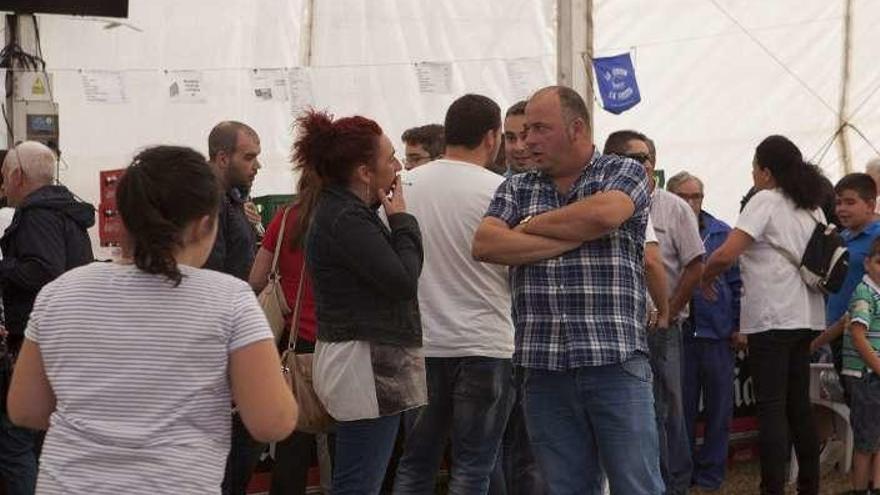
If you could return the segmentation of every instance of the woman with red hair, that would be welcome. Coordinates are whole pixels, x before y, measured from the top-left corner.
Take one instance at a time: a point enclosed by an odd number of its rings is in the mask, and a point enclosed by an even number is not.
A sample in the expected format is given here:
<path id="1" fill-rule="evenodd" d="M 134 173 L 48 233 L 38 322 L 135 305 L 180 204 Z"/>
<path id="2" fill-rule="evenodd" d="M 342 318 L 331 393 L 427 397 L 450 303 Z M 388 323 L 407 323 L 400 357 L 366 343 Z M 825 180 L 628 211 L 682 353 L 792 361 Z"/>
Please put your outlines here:
<path id="1" fill-rule="evenodd" d="M 325 113 L 311 111 L 298 120 L 299 136 L 294 146 L 295 158 L 304 173 L 312 173 L 321 186 L 306 239 L 306 261 L 313 284 L 318 325 L 314 364 L 314 385 L 317 394 L 332 417 L 338 421 L 333 481 L 333 495 L 365 494 L 378 495 L 403 412 L 427 403 L 420 317 L 417 301 L 417 288 L 423 260 L 421 236 L 417 220 L 406 211 L 402 185 L 397 174 L 401 168 L 390 141 L 374 121 L 358 116 L 335 120 Z M 376 212 L 381 204 L 389 221 L 387 227 Z"/>

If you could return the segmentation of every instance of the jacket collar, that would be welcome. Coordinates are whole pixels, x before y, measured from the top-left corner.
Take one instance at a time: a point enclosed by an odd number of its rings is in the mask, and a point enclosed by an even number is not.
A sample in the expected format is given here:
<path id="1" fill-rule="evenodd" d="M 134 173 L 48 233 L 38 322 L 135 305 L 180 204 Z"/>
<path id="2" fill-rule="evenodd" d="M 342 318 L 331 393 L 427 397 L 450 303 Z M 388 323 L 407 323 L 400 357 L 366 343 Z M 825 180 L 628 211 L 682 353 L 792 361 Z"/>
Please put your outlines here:
<path id="1" fill-rule="evenodd" d="M 700 215 L 700 224 L 706 229 L 704 234 L 710 234 L 725 233 L 726 231 L 722 222 L 715 217 L 704 210 L 701 210 Z"/>

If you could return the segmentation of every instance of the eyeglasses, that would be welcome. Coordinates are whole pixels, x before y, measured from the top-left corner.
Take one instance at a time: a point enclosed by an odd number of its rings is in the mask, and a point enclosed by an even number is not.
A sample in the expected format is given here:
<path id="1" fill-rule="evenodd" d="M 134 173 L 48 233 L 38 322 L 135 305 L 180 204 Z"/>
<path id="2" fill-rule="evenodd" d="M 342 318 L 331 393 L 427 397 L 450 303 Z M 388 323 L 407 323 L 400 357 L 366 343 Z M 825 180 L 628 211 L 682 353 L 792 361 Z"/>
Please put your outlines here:
<path id="1" fill-rule="evenodd" d="M 621 156 L 634 160 L 640 164 L 644 165 L 647 162 L 651 160 L 651 156 L 649 154 L 637 153 L 633 153 L 631 154 L 622 154 Z"/>
<path id="2" fill-rule="evenodd" d="M 688 194 L 684 193 L 677 193 L 675 194 L 686 201 L 691 201 L 702 200 L 705 196 L 701 193 Z"/>
<path id="3" fill-rule="evenodd" d="M 424 155 L 420 154 L 407 154 L 404 158 L 404 165 L 419 165 L 431 160 L 433 158 L 429 155 L 425 154 Z"/>

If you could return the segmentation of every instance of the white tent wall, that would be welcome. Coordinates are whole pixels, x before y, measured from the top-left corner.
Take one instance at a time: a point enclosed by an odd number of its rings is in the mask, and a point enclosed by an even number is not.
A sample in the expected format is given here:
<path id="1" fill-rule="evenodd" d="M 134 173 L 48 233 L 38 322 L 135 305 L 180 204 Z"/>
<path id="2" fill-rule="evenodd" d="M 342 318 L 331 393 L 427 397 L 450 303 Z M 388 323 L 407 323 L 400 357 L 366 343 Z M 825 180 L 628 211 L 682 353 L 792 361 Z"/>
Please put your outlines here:
<path id="1" fill-rule="evenodd" d="M 841 86 L 844 0 L 776 0 L 757 3 L 745 0 L 610 0 L 596 2 L 595 57 L 632 51 L 642 97 L 641 104 L 619 116 L 599 110 L 596 115 L 596 142 L 601 144 L 611 131 L 627 128 L 636 129 L 654 138 L 658 149 L 658 167 L 666 170 L 667 178 L 683 169 L 700 176 L 707 185 L 705 207 L 731 223 L 736 219 L 740 199 L 751 185 L 751 166 L 754 149 L 769 134 L 786 134 L 800 147 L 807 159 L 816 158 L 825 143 L 835 134 Z M 880 30 L 880 4 L 869 0 L 854 1 L 852 70 L 850 88 L 851 113 L 880 86 Z M 880 94 L 876 93 L 850 121 L 880 148 Z M 854 171 L 862 171 L 866 161 L 876 154 L 864 140 L 848 130 Z M 836 144 L 828 150 L 820 164 L 833 182 L 844 172 Z M 762 49 L 758 42 L 789 69 L 786 70 Z M 731 17 L 753 35 L 754 40 L 740 29 Z"/>
<path id="2" fill-rule="evenodd" d="M 263 168 L 256 178 L 253 195 L 292 193 L 295 187 L 289 159 L 293 114 L 289 103 L 255 99 L 251 78 L 252 70 L 299 67 L 306 0 L 130 0 L 129 17 L 123 21 L 142 31 L 123 26 L 106 29 L 107 21 L 60 16 L 38 15 L 44 57 L 54 78 L 54 96 L 60 107 L 61 147 L 64 159 L 60 179 L 76 193 L 97 205 L 99 197 L 98 170 L 124 167 L 137 150 L 152 144 L 184 144 L 206 153 L 207 134 L 213 125 L 224 119 L 240 120 L 253 126 L 261 136 Z M 358 113 L 374 118 L 400 147 L 399 136 L 408 127 L 442 121 L 448 104 L 466 91 L 492 96 L 503 108 L 525 95 L 511 83 L 507 63 L 516 59 L 530 59 L 542 69 L 532 77 L 535 87 L 553 83 L 555 71 L 555 2 L 551 0 L 500 0 L 489 2 L 410 0 L 314 0 L 310 66 L 306 72 L 311 83 L 314 106 L 341 116 Z M 89 103 L 83 94 L 82 71 L 121 71 L 127 99 L 121 104 Z M 205 103 L 170 103 L 166 71 L 191 70 L 202 71 Z M 414 65 L 419 62 L 451 62 L 452 82 L 449 94 L 421 94 Z"/>
<path id="3" fill-rule="evenodd" d="M 615 129 L 632 128 L 646 133 L 657 141 L 659 166 L 670 175 L 685 169 L 702 177 L 707 185 L 706 207 L 729 222 L 735 221 L 739 200 L 751 183 L 750 166 L 754 148 L 764 136 L 777 132 L 791 137 L 808 158 L 818 159 L 833 181 L 843 173 L 837 144 L 821 153 L 838 126 L 845 0 L 777 0 L 757 3 L 746 0 L 594 0 L 594 56 L 632 51 L 643 100 L 636 108 L 616 117 L 597 107 L 595 120 L 597 144 Z M 207 131 L 220 119 L 239 119 L 252 125 L 262 137 L 264 168 L 257 177 L 253 194 L 289 193 L 294 187 L 289 162 L 292 114 L 289 102 L 261 101 L 253 96 L 252 70 L 299 67 L 307 0 L 131 0 L 128 22 L 143 32 L 123 26 L 105 30 L 106 21 L 39 14 L 44 55 L 55 78 L 54 95 L 60 105 L 61 145 L 65 161 L 60 178 L 85 199 L 98 202 L 98 170 L 123 167 L 135 151 L 149 144 L 179 143 L 205 151 Z M 448 103 L 465 92 L 484 93 L 505 107 L 524 95 L 512 82 L 509 63 L 520 58 L 539 64 L 531 82 L 537 87 L 554 81 L 556 68 L 556 0 L 433 1 L 429 0 L 314 0 L 309 77 L 314 105 L 340 115 L 359 113 L 375 118 L 396 143 L 405 128 L 442 120 Z M 873 0 L 854 0 L 849 119 L 876 147 L 880 147 L 880 30 L 880 3 Z M 124 104 L 90 104 L 84 97 L 81 70 L 121 70 L 128 98 Z M 195 70 L 204 72 L 205 103 L 170 103 L 166 70 Z M 451 62 L 452 82 L 449 94 L 421 93 L 414 65 L 419 62 Z M 847 130 L 854 171 L 877 153 L 852 130 Z"/>

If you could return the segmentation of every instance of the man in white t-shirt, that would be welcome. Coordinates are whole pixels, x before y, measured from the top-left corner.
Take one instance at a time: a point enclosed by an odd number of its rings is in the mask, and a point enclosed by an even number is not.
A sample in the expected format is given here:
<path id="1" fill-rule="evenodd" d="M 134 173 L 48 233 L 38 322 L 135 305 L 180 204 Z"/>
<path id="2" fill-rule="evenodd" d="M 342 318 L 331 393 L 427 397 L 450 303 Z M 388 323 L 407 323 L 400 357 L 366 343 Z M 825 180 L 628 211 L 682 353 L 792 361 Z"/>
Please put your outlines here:
<path id="1" fill-rule="evenodd" d="M 497 104 L 485 96 L 469 94 L 456 100 L 448 109 L 445 121 L 446 156 L 409 172 L 407 196 L 408 209 L 418 220 L 422 230 L 425 260 L 419 284 L 419 301 L 423 330 L 429 404 L 415 413 L 408 431 L 405 449 L 399 465 L 394 490 L 394 494 L 416 494 L 433 493 L 435 475 L 448 437 L 452 442 L 450 493 L 485 494 L 514 397 L 511 379 L 514 342 L 510 292 L 506 267 L 476 262 L 471 255 L 471 241 L 496 190 L 505 179 L 484 168 L 495 160 L 500 144 L 500 110 Z"/>

